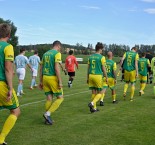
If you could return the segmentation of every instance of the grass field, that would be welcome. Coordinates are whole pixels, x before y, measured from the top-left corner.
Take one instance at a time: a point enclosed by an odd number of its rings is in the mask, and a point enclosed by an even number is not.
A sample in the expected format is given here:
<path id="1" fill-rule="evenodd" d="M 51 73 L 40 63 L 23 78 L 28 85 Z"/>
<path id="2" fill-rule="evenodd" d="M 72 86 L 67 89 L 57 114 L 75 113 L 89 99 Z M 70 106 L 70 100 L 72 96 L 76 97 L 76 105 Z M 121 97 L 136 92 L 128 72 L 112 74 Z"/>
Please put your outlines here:
<path id="1" fill-rule="evenodd" d="M 55 122 L 54 125 L 50 126 L 44 124 L 44 120 L 42 116 L 44 112 L 44 108 L 45 98 L 44 92 L 37 89 L 32 90 L 32 91 L 28 89 L 31 79 L 30 71 L 27 71 L 26 78 L 24 84 L 24 90 L 26 94 L 22 97 L 19 98 L 21 110 L 22 113 L 15 126 L 9 135 L 6 140 L 9 145 L 155 145 L 155 97 L 153 97 L 153 86 L 149 84 L 146 88 L 144 96 L 138 96 L 139 86 L 139 82 L 136 83 L 135 100 L 132 102 L 129 101 L 129 93 L 127 94 L 128 98 L 125 102 L 122 97 L 123 89 L 123 83 L 118 80 L 117 87 L 117 98 L 119 102 L 118 104 L 112 104 L 112 101 L 109 89 L 107 93 L 105 99 L 105 106 L 103 107 L 97 106 L 100 110 L 99 112 L 92 114 L 89 112 L 89 108 L 87 106 L 90 99 L 90 92 L 86 83 L 86 65 L 80 65 L 80 69 L 76 73 L 76 77 L 72 88 L 68 88 L 67 85 L 68 76 L 66 76 L 62 73 L 63 82 L 64 88 L 64 95 L 65 99 L 63 103 L 60 107 L 56 112 L 51 115 Z M 2 128 L 2 126 L 9 112 L 6 110 L 2 110 L 0 113 L 0 131 Z M 14 82 L 14 88 L 17 89 L 17 78 L 15 75 Z"/>

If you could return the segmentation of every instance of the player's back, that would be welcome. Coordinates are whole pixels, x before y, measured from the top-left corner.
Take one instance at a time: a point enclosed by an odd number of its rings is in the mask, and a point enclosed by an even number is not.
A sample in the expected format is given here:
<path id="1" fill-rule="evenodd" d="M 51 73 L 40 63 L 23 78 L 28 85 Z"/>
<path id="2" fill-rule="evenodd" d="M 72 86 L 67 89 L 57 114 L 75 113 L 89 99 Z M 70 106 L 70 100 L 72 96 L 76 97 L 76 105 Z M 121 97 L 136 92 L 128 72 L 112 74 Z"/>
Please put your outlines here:
<path id="1" fill-rule="evenodd" d="M 129 51 L 125 53 L 125 58 L 123 66 L 124 69 L 128 71 L 132 71 L 135 70 L 135 60 L 139 58 L 137 57 L 139 57 L 137 53 L 132 51 Z"/>
<path id="2" fill-rule="evenodd" d="M 34 56 L 30 56 L 29 60 L 29 64 L 33 67 L 31 68 L 38 69 L 38 65 L 40 62 L 40 57 L 36 55 L 32 55 Z"/>
<path id="3" fill-rule="evenodd" d="M 9 47 L 11 47 L 12 50 L 13 49 L 12 45 L 6 42 L 2 41 L 0 41 L 0 81 L 5 81 L 6 80 L 5 71 L 5 60 L 8 59 L 9 61 L 9 57 L 12 59 L 15 57 L 13 56 L 7 56 L 8 58 L 5 58 L 5 49 Z M 9 51 L 10 49 L 10 48 L 8 49 Z"/>
<path id="4" fill-rule="evenodd" d="M 15 61 L 16 66 L 17 70 L 19 68 L 25 68 L 26 66 L 29 62 L 28 63 L 28 58 L 26 56 L 19 54 L 21 55 L 16 56 Z"/>
<path id="5" fill-rule="evenodd" d="M 76 60 L 75 56 L 71 55 L 69 55 L 66 59 L 65 64 L 67 68 L 68 73 L 69 72 L 74 72 L 75 70 L 75 64 L 77 63 Z"/>
<path id="6" fill-rule="evenodd" d="M 144 75 L 142 76 L 147 76 L 148 67 L 147 67 L 149 63 L 150 65 L 149 60 L 150 59 L 144 58 L 140 58 L 138 62 L 138 68 L 139 74 Z"/>
<path id="7" fill-rule="evenodd" d="M 106 62 L 106 69 L 108 78 L 114 78 L 114 70 L 116 70 L 116 64 L 113 60 L 109 59 L 107 59 Z"/>
<path id="8" fill-rule="evenodd" d="M 59 54 L 61 59 L 61 53 L 54 49 L 53 49 L 51 50 L 50 50 L 45 53 L 44 54 L 42 59 L 43 71 L 43 75 L 51 76 L 55 76 L 56 75 L 55 70 L 55 62 L 57 58 L 57 57 Z M 58 60 L 56 61 L 60 61 L 62 60 Z"/>
<path id="9" fill-rule="evenodd" d="M 105 57 L 100 54 L 94 54 L 90 56 L 88 60 L 89 68 L 89 74 L 102 75 L 103 74 L 102 69 L 102 61 L 105 62 Z"/>

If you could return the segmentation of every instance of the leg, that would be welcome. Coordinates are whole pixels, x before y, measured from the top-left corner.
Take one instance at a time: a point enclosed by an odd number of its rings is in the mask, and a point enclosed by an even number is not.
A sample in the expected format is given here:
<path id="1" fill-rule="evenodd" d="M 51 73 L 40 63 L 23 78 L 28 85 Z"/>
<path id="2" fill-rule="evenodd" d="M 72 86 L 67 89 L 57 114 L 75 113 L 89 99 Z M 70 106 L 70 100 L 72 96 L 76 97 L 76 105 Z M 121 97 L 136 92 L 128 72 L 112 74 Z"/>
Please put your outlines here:
<path id="1" fill-rule="evenodd" d="M 106 92 L 106 88 L 104 88 L 101 92 L 102 95 L 100 101 L 100 106 L 104 106 L 104 99 Z"/>
<path id="2" fill-rule="evenodd" d="M 135 88 L 135 83 L 132 83 L 131 86 L 131 93 L 130 97 L 131 95 L 130 101 L 133 101 L 134 94 Z"/>
<path id="3" fill-rule="evenodd" d="M 0 144 L 3 144 L 5 140 L 5 139 L 11 130 L 14 126 L 18 117 L 20 114 L 20 109 L 19 108 L 15 108 L 17 109 L 10 110 L 10 114 L 6 121 L 5 122 L 3 126 L 2 133 L 1 131 L 0 138 Z"/>
<path id="4" fill-rule="evenodd" d="M 18 98 L 21 94 L 23 81 L 21 80 L 19 80 L 17 92 L 17 93 Z"/>

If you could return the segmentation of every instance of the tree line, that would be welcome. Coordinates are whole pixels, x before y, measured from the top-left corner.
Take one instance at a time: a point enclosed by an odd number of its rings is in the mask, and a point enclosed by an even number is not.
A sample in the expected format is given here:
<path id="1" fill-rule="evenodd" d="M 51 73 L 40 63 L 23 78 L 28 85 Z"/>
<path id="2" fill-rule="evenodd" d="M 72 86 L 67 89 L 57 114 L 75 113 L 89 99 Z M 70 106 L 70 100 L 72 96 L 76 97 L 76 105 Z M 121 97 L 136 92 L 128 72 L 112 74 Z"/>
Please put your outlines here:
<path id="1" fill-rule="evenodd" d="M 37 49 L 41 58 L 43 54 L 50 49 L 51 49 L 52 45 L 53 44 L 47 44 L 25 45 L 18 45 L 18 37 L 16 35 L 17 28 L 11 20 L 5 20 L 1 18 L 0 19 L 0 23 L 5 23 L 3 22 L 10 24 L 12 28 L 11 34 L 10 36 L 9 43 L 13 45 L 15 53 L 16 56 L 19 52 L 19 50 L 22 46 L 23 47 L 28 51 L 32 51 L 36 49 Z M 90 43 L 89 42 L 87 46 L 83 46 L 82 43 L 77 43 L 74 45 L 66 44 L 62 44 L 62 48 L 61 53 L 63 54 L 67 54 L 70 49 L 74 50 L 74 54 L 77 55 L 89 55 L 95 52 L 94 47 L 96 46 L 94 46 Z M 123 44 L 108 44 L 110 45 L 104 44 L 104 48 L 103 55 L 106 55 L 108 51 L 112 51 L 114 55 L 115 56 L 119 56 L 119 57 L 123 56 L 124 52 L 131 50 L 129 49 L 131 48 L 127 45 Z M 137 44 L 134 46 L 138 48 L 138 52 L 140 53 L 148 51 L 150 51 L 151 54 L 154 54 L 155 52 L 155 44 L 153 45 L 146 45 L 142 44 L 138 45 Z"/>

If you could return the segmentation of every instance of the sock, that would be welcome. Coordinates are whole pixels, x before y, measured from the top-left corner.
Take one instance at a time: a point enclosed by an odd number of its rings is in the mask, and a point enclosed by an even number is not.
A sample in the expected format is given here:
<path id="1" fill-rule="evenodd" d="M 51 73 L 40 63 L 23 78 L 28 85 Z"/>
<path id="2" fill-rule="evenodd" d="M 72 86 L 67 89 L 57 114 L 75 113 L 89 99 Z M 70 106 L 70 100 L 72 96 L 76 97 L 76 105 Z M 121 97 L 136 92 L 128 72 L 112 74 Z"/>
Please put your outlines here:
<path id="1" fill-rule="evenodd" d="M 6 137 L 9 133 L 15 124 L 15 123 L 17 119 L 18 118 L 14 115 L 12 114 L 11 113 L 5 122 L 2 130 L 2 131 L 0 135 L 0 144 L 4 143 Z"/>
<path id="2" fill-rule="evenodd" d="M 135 88 L 135 86 L 133 84 L 131 87 L 131 99 L 133 99 Z"/>
<path id="3" fill-rule="evenodd" d="M 103 102 L 105 95 L 104 93 L 103 93 L 100 100 L 101 101 Z"/>
<path id="4" fill-rule="evenodd" d="M 20 93 L 22 89 L 22 85 L 20 84 L 18 84 L 18 87 L 17 92 Z"/>
<path id="5" fill-rule="evenodd" d="M 35 84 L 35 79 L 33 78 L 31 82 L 31 86 L 32 88 Z"/>
<path id="6" fill-rule="evenodd" d="M 47 100 L 45 104 L 45 109 L 46 111 L 49 110 L 50 107 L 52 103 L 52 101 Z"/>
<path id="7" fill-rule="evenodd" d="M 116 94 L 114 95 L 112 95 L 113 102 L 114 101 L 116 101 Z"/>
<path id="8" fill-rule="evenodd" d="M 141 90 L 143 91 L 145 89 L 146 85 L 146 83 L 142 83 L 141 86 Z"/>
<path id="9" fill-rule="evenodd" d="M 91 98 L 92 102 L 93 100 L 96 95 L 97 94 L 92 94 Z"/>
<path id="10" fill-rule="evenodd" d="M 128 88 L 128 84 L 127 82 L 124 86 L 124 93 L 126 93 Z"/>
<path id="11" fill-rule="evenodd" d="M 94 100 L 92 102 L 94 106 L 94 109 L 98 108 L 96 107 L 96 103 L 101 99 L 102 95 L 103 94 L 97 94 L 94 98 Z"/>
<path id="12" fill-rule="evenodd" d="M 154 96 L 155 94 L 155 85 L 153 88 Z"/>
<path id="13" fill-rule="evenodd" d="M 48 111 L 51 113 L 55 112 L 59 107 L 62 102 L 63 102 L 64 98 L 59 98 L 55 100 L 51 106 Z"/>
<path id="14" fill-rule="evenodd" d="M 23 94 L 23 84 L 21 84 L 21 91 Z"/>
<path id="15" fill-rule="evenodd" d="M 73 81 L 73 78 L 69 78 L 70 83 L 74 82 Z"/>

